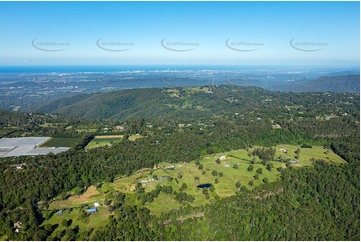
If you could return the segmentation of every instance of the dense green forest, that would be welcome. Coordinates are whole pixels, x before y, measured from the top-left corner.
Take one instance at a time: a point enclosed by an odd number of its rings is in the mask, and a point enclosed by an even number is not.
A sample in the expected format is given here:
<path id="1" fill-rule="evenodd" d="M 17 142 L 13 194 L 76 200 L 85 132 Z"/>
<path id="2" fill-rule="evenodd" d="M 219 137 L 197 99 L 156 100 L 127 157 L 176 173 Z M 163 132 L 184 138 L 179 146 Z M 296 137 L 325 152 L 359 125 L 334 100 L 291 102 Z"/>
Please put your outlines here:
<path id="1" fill-rule="evenodd" d="M 55 155 L 0 158 L 0 239 L 19 240 L 323 240 L 359 240 L 360 236 L 360 191 L 359 162 L 360 158 L 359 141 L 359 94 L 341 93 L 278 93 L 252 87 L 219 86 L 215 87 L 164 89 L 141 89 L 86 96 L 46 107 L 39 111 L 62 114 L 21 113 L 0 111 L 1 137 L 39 136 L 66 137 L 78 137 L 80 141 L 67 152 Z M 255 145 L 267 147 L 281 143 L 319 145 L 330 148 L 348 163 L 344 165 L 338 165 L 315 159 L 313 167 L 291 167 L 281 170 L 281 180 L 250 189 L 241 186 L 235 195 L 201 206 L 184 205 L 160 216 L 153 215 L 146 207 L 135 205 L 123 205 L 124 194 L 114 194 L 112 212 L 109 218 L 109 223 L 100 228 L 84 229 L 68 221 L 64 221 L 64 229 L 53 234 L 58 225 L 40 226 L 49 215 L 46 211 L 49 201 L 71 190 L 80 195 L 87 187 L 105 182 L 112 182 L 116 177 L 129 175 L 143 168 L 150 168 L 161 162 L 190 162 L 208 154 L 249 147 Z M 120 142 L 109 147 L 87 150 L 83 149 L 94 135 L 104 132 L 116 126 L 122 126 L 121 131 L 115 129 L 110 132 L 124 134 L 125 138 Z M 140 134 L 143 138 L 132 141 L 126 138 L 133 134 Z M 14 223 L 22 221 L 20 233 L 14 232 Z M 25 169 L 19 172 L 11 168 L 17 164 L 23 164 Z M 266 165 L 270 154 L 266 153 L 263 160 Z"/>
<path id="2" fill-rule="evenodd" d="M 124 121 L 132 117 L 155 118 L 159 117 L 176 120 L 207 119 L 218 117 L 223 115 L 227 118 L 237 115 L 246 120 L 261 118 L 283 118 L 288 120 L 292 117 L 299 119 L 305 119 L 318 116 L 323 117 L 327 114 L 341 116 L 345 113 L 352 115 L 351 109 L 359 102 L 359 95 L 347 93 L 290 93 L 274 92 L 255 87 L 223 86 L 206 86 L 198 88 L 174 88 L 162 89 L 156 88 L 134 89 L 89 95 L 82 95 L 48 104 L 34 110 L 38 112 L 51 113 L 61 113 L 68 116 L 81 117 L 87 119 L 104 119 Z"/>

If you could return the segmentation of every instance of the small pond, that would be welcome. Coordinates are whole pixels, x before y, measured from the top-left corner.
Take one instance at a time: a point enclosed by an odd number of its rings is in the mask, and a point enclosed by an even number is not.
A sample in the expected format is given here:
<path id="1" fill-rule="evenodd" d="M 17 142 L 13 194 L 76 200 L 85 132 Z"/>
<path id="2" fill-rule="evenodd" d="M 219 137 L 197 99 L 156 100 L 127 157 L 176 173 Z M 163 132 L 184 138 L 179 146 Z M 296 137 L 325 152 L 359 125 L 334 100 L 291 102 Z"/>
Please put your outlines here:
<path id="1" fill-rule="evenodd" d="M 198 188 L 207 188 L 213 186 L 211 184 L 207 183 L 205 184 L 201 184 L 196 187 Z"/>

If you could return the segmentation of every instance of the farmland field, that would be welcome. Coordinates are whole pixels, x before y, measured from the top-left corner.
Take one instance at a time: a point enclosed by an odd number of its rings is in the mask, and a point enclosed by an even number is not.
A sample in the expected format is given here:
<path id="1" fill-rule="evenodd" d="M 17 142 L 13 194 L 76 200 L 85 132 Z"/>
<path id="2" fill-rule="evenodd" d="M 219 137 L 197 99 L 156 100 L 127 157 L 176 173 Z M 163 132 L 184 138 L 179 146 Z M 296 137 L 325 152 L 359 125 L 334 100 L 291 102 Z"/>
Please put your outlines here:
<path id="1" fill-rule="evenodd" d="M 74 145 L 78 140 L 78 138 L 51 138 L 50 140 L 45 143 L 40 146 L 42 147 L 70 147 Z"/>
<path id="2" fill-rule="evenodd" d="M 103 136 L 95 136 L 95 137 L 89 144 L 84 148 L 89 149 L 111 145 L 111 144 L 120 142 L 122 139 L 123 135 L 105 135 Z"/>
<path id="3" fill-rule="evenodd" d="M 123 135 L 98 135 L 94 137 L 97 139 L 110 139 L 123 138 Z"/>
<path id="4" fill-rule="evenodd" d="M 139 135 L 131 135 L 131 137 L 130 135 L 128 139 L 132 141 L 133 141 L 139 138 L 143 138 L 143 136 Z"/>
<path id="5" fill-rule="evenodd" d="M 220 198 L 230 196 L 236 193 L 238 189 L 236 183 L 245 188 L 252 189 L 266 182 L 273 182 L 280 178 L 280 174 L 277 168 L 281 167 L 286 169 L 286 164 L 281 162 L 275 161 L 267 162 L 273 166 L 271 169 L 266 169 L 265 165 L 261 164 L 260 159 L 250 154 L 254 148 L 247 150 L 243 149 L 237 150 L 205 156 L 199 159 L 202 169 L 193 161 L 189 163 L 170 163 L 164 162 L 159 164 L 156 169 L 137 172 L 130 176 L 115 179 L 114 183 L 103 183 L 100 188 L 90 187 L 82 196 L 73 196 L 65 200 L 57 200 L 50 204 L 49 208 L 54 209 L 78 207 L 96 202 L 103 202 L 108 192 L 117 191 L 127 194 L 125 204 L 140 204 L 136 194 L 131 187 L 140 182 L 147 193 L 153 190 L 159 185 L 164 186 L 171 186 L 174 191 L 179 191 L 183 183 L 188 187 L 183 191 L 194 197 L 194 201 L 189 205 L 194 206 L 206 204 Z M 322 159 L 329 162 L 338 163 L 346 162 L 329 149 L 324 148 L 320 146 L 315 146 L 311 148 L 301 148 L 300 146 L 284 145 L 279 145 L 273 148 L 276 148 L 275 160 L 281 155 L 285 155 L 291 158 L 295 155 L 295 150 L 300 149 L 300 153 L 297 165 L 292 164 L 297 167 L 306 166 L 312 166 L 312 159 Z M 150 209 L 153 214 L 159 215 L 160 213 L 169 211 L 182 205 L 175 200 L 173 195 L 169 195 L 161 192 L 157 198 L 152 202 L 147 202 L 143 205 Z M 208 200 L 197 185 L 211 183 L 213 188 L 209 189 L 209 196 Z M 280 148 L 287 149 L 287 154 L 280 152 Z M 248 168 L 252 163 L 252 159 L 254 163 L 253 168 L 250 172 Z M 223 157 L 219 163 L 215 162 L 218 157 Z M 249 184 L 251 180 L 253 185 Z"/>

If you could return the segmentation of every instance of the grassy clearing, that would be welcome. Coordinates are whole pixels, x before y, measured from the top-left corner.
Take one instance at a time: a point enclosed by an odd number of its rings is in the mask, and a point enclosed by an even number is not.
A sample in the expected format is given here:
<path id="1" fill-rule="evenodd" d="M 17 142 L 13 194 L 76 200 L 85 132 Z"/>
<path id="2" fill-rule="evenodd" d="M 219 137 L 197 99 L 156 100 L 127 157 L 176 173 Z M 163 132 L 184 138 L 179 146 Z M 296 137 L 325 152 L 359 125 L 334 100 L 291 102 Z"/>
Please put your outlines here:
<path id="1" fill-rule="evenodd" d="M 114 189 L 129 194 L 135 194 L 129 190 L 131 185 L 145 180 L 149 181 L 154 177 L 154 182 L 143 182 L 142 185 L 147 193 L 151 191 L 158 185 L 172 186 L 173 190 L 179 191 L 184 182 L 188 188 L 184 190 L 187 194 L 192 195 L 195 199 L 191 206 L 202 205 L 211 202 L 218 197 L 224 197 L 232 195 L 237 191 L 235 184 L 239 182 L 244 186 L 250 189 L 263 183 L 262 178 L 268 178 L 270 183 L 278 179 L 280 173 L 275 169 L 280 166 L 285 167 L 285 163 L 273 162 L 274 168 L 270 171 L 266 170 L 265 166 L 258 164 L 254 164 L 254 170 L 250 172 L 247 169 L 250 164 L 250 159 L 245 150 L 240 150 L 226 153 L 240 158 L 228 157 L 219 164 L 215 162 L 216 158 L 227 154 L 225 153 L 204 157 L 199 161 L 203 166 L 202 171 L 197 167 L 194 162 L 173 164 L 169 163 L 163 163 L 159 164 L 159 168 L 156 170 L 140 172 L 128 177 L 118 179 L 109 185 Z M 181 206 L 174 200 L 173 195 L 167 195 L 162 192 L 154 202 L 144 204 L 155 214 L 159 214 Z M 210 183 L 216 188 L 214 192 L 209 191 L 210 197 L 208 201 L 202 193 L 202 189 L 197 188 L 198 184 Z M 260 174 L 258 180 L 254 180 L 253 176 L 255 175 L 258 168 L 262 168 L 262 174 Z M 249 186 L 248 181 L 254 181 L 254 186 Z M 214 169 L 218 174 L 216 177 L 211 173 Z M 233 168 L 232 165 L 238 165 L 237 169 Z M 174 165 L 174 169 L 166 169 Z M 224 173 L 221 177 L 219 173 Z M 199 180 L 194 179 L 198 176 Z M 169 178 L 173 178 L 171 182 Z"/>
<path id="2" fill-rule="evenodd" d="M 97 208 L 98 212 L 94 214 L 88 215 L 83 214 L 88 209 L 84 208 L 76 208 L 64 210 L 62 216 L 55 213 L 48 219 L 43 222 L 42 226 L 49 224 L 53 225 L 55 224 L 59 224 L 59 227 L 52 233 L 55 234 L 59 230 L 67 229 L 60 223 L 64 220 L 72 221 L 70 228 L 72 228 L 78 225 L 82 230 L 87 230 L 93 228 L 98 228 L 106 225 L 109 221 L 109 217 L 111 214 L 106 206 L 101 206 Z"/>
<path id="3" fill-rule="evenodd" d="M 81 205 L 91 204 L 95 202 L 100 202 L 104 201 L 104 194 L 103 194 L 96 190 L 95 186 L 90 186 L 81 196 L 74 195 L 65 200 L 57 200 L 53 202 L 49 205 L 49 209 L 53 210 L 54 209 L 55 209 L 73 208 L 83 206 Z"/>
<path id="4" fill-rule="evenodd" d="M 312 159 L 316 160 L 321 159 L 330 162 L 341 164 L 347 162 L 344 160 L 336 154 L 331 150 L 323 147 L 321 146 L 314 146 L 311 148 L 301 148 L 300 146 L 284 145 L 278 145 L 274 148 L 276 148 L 276 153 L 275 157 L 277 157 L 283 155 L 291 159 L 291 158 L 295 158 L 296 153 L 294 152 L 298 149 L 300 149 L 299 159 L 299 165 L 304 166 L 312 166 Z M 287 153 L 280 152 L 280 148 L 286 149 Z"/>
<path id="5" fill-rule="evenodd" d="M 72 220 L 71 227 L 78 225 L 82 230 L 87 229 L 94 228 L 98 228 L 107 224 L 111 214 L 108 209 L 108 206 L 104 205 L 103 202 L 105 198 L 105 194 L 103 192 L 99 192 L 94 186 L 90 186 L 82 195 L 78 196 L 74 195 L 66 200 L 58 200 L 51 203 L 47 212 L 52 211 L 52 214 L 50 218 L 44 221 L 42 225 L 51 224 L 59 224 L 59 227 L 54 232 L 64 229 L 64 226 L 60 224 L 64 220 Z M 97 207 L 98 212 L 94 214 L 88 215 L 86 213 L 88 208 L 94 207 L 95 202 L 101 203 L 99 207 Z M 56 210 L 57 211 L 61 209 L 63 210 L 63 214 L 61 215 L 56 214 Z"/>
<path id="6" fill-rule="evenodd" d="M 101 147 L 112 145 L 113 143 L 117 143 L 121 141 L 123 136 L 124 135 L 105 135 L 103 136 L 95 136 L 95 137 L 89 144 L 84 148 L 89 149 Z"/>
<path id="7" fill-rule="evenodd" d="M 119 138 L 123 138 L 123 135 L 98 135 L 100 136 L 95 136 L 96 139 L 108 139 Z"/>
<path id="8" fill-rule="evenodd" d="M 131 135 L 131 137 L 130 135 L 128 139 L 132 141 L 133 141 L 139 138 L 143 138 L 143 136 L 141 135 Z"/>
<path id="9" fill-rule="evenodd" d="M 78 138 L 51 138 L 50 140 L 41 145 L 41 147 L 70 147 L 76 144 L 77 141 L 78 143 Z"/>
<path id="10" fill-rule="evenodd" d="M 141 203 L 137 198 L 138 194 L 134 190 L 135 184 L 141 183 L 146 193 L 155 189 L 157 185 L 166 186 L 171 186 L 174 192 L 179 190 L 184 182 L 188 187 L 183 191 L 195 198 L 191 206 L 197 206 L 209 203 L 219 198 L 230 196 L 234 194 L 238 189 L 235 184 L 238 182 L 244 187 L 248 189 L 252 189 L 264 183 L 263 179 L 267 178 L 270 183 L 279 179 L 280 174 L 277 169 L 279 167 L 287 168 L 285 164 L 277 161 L 271 161 L 273 168 L 269 171 L 265 166 L 260 163 L 260 159 L 250 155 L 254 148 L 246 150 L 242 149 L 202 157 L 199 161 L 203 168 L 200 170 L 195 161 L 188 163 L 170 163 L 164 162 L 159 164 L 157 169 L 151 170 L 140 171 L 128 177 L 117 178 L 113 183 L 104 183 L 98 190 L 93 186 L 89 187 L 85 193 L 80 196 L 72 196 L 66 200 L 58 200 L 51 203 L 49 207 L 52 210 L 65 208 L 70 211 L 70 208 L 75 208 L 68 214 L 58 215 L 54 215 L 44 223 L 60 223 L 64 217 L 67 219 L 73 219 L 74 223 L 84 228 L 102 226 L 106 224 L 109 213 L 105 205 L 101 206 L 98 214 L 91 215 L 87 220 L 82 217 L 81 212 L 85 205 L 91 206 L 95 202 L 103 203 L 107 192 L 118 191 L 126 193 L 126 198 L 124 206 L 131 205 L 141 205 Z M 274 147 L 276 150 L 275 160 L 279 155 L 284 155 L 290 158 L 294 158 L 296 149 L 300 149 L 299 157 L 297 166 L 312 166 L 312 159 L 322 159 L 330 162 L 339 163 L 345 163 L 345 161 L 330 150 L 319 146 L 314 146 L 308 149 L 301 148 L 300 146 L 284 145 L 279 145 Z M 143 205 L 150 209 L 151 213 L 157 215 L 184 206 L 180 204 L 174 199 L 174 195 L 169 195 L 162 192 L 151 203 L 147 202 Z M 203 193 L 203 189 L 197 188 L 197 185 L 207 183 L 212 184 L 214 191 L 208 188 L 209 198 L 208 200 Z M 254 168 L 250 172 L 248 169 L 253 159 L 255 160 Z M 220 164 L 215 162 L 218 157 L 222 157 Z M 262 168 L 262 174 L 258 174 L 257 169 Z M 286 149 L 287 153 L 280 152 L 281 148 Z M 249 186 L 249 181 L 253 181 L 253 186 Z M 258 179 L 253 178 L 257 173 Z M 216 170 L 217 175 L 211 173 Z"/>
<path id="11" fill-rule="evenodd" d="M 153 214 L 161 214 L 162 212 L 166 212 L 171 210 L 180 208 L 181 206 L 172 196 L 162 193 L 160 193 L 158 197 L 159 198 L 154 199 L 154 202 L 150 203 L 146 203 L 145 206 L 151 210 Z"/>
<path id="12" fill-rule="evenodd" d="M 118 179 L 113 183 L 108 184 L 112 189 L 131 194 L 130 187 L 134 184 L 141 182 L 146 192 L 150 192 L 158 185 L 167 185 L 178 191 L 184 182 L 187 186 L 186 193 L 192 195 L 195 199 L 191 206 L 204 204 L 212 201 L 217 197 L 224 197 L 232 195 L 237 191 L 235 184 L 238 182 L 243 186 L 249 189 L 256 187 L 264 183 L 263 179 L 267 178 L 269 182 L 276 181 L 280 175 L 276 168 L 281 167 L 286 168 L 286 164 L 275 161 L 270 162 L 273 166 L 270 172 L 265 166 L 260 163 L 260 159 L 249 155 L 253 150 L 253 148 L 247 151 L 243 149 L 206 156 L 200 159 L 203 169 L 201 170 L 195 165 L 195 161 L 188 163 L 160 163 L 157 170 L 139 172 L 128 177 Z M 345 161 L 330 150 L 319 146 L 315 146 L 310 149 L 304 149 L 299 146 L 283 145 L 279 145 L 275 147 L 276 151 L 275 159 L 281 155 L 285 155 L 290 158 L 294 158 L 296 149 L 300 149 L 300 153 L 297 166 L 312 166 L 312 159 L 321 159 L 336 163 L 344 163 Z M 154 202 L 145 204 L 154 214 L 158 214 L 163 211 L 167 211 L 180 205 L 174 200 L 172 195 L 167 195 L 161 194 Z M 197 188 L 198 184 L 211 183 L 215 189 L 214 193 L 209 191 L 210 197 L 208 201 L 202 193 L 202 189 Z M 251 164 L 253 158 L 256 162 L 252 171 L 247 169 Z M 215 161 L 220 156 L 226 156 L 218 165 Z M 253 178 L 260 167 L 262 170 L 262 174 L 258 174 L 258 179 Z M 282 148 L 287 149 L 287 155 L 279 150 Z M 212 171 L 217 171 L 217 176 L 212 175 Z M 249 185 L 249 181 L 253 181 L 253 186 Z M 171 169 L 166 169 L 172 166 L 175 167 Z M 223 172 L 223 176 L 218 175 Z M 153 177 L 154 181 L 150 181 Z M 172 182 L 171 180 L 166 178 L 172 178 Z"/>

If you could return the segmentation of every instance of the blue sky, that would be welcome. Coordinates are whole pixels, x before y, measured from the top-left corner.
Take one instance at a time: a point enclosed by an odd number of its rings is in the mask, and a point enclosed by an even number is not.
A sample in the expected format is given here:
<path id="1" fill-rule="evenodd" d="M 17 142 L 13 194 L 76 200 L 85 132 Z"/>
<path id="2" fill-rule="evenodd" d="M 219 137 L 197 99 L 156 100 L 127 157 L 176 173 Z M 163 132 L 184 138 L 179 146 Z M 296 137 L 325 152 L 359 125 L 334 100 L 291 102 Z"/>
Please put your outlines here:
<path id="1" fill-rule="evenodd" d="M 0 2 L 0 65 L 54 65 L 74 64 L 85 65 L 139 65 L 150 64 L 159 65 L 163 64 L 266 65 L 339 65 L 344 66 L 359 65 L 360 41 L 359 2 Z"/>

